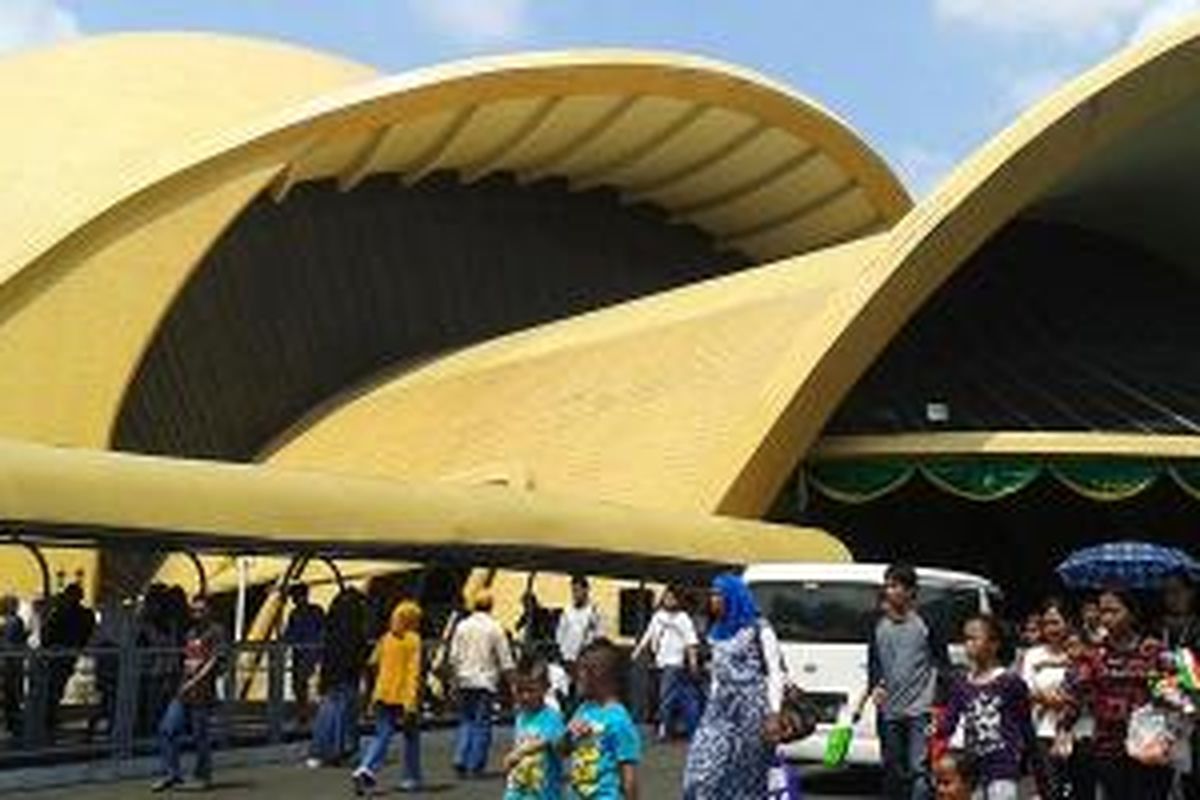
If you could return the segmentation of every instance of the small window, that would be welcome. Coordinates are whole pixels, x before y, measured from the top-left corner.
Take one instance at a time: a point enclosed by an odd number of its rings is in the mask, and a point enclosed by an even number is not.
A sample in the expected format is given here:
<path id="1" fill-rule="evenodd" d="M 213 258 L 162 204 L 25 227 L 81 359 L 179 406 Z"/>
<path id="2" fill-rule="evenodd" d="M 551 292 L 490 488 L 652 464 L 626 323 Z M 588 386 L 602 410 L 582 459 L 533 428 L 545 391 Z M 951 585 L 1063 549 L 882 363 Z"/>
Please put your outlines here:
<path id="1" fill-rule="evenodd" d="M 878 585 L 865 583 L 767 582 L 752 585 L 760 610 L 770 621 L 780 638 L 786 641 L 826 643 L 861 643 L 866 641 L 878 614 L 880 590 Z"/>
<path id="2" fill-rule="evenodd" d="M 827 643 L 865 643 L 880 614 L 881 586 L 871 583 L 821 582 L 764 582 L 751 585 L 761 611 L 771 622 L 781 639 L 796 642 Z M 952 641 L 961 641 L 964 621 L 980 612 L 980 593 L 975 587 L 921 586 L 918 595 L 918 611 L 929 625 Z"/>

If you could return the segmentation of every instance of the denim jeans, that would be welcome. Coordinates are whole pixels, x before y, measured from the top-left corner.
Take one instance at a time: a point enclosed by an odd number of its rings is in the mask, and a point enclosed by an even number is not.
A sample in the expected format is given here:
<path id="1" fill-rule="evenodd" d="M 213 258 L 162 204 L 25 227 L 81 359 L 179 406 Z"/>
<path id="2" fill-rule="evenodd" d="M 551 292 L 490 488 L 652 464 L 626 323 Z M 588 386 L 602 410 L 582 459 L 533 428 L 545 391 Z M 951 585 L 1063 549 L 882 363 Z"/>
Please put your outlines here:
<path id="1" fill-rule="evenodd" d="M 492 734 L 492 710 L 495 696 L 493 692 L 481 689 L 465 689 L 460 692 L 460 720 L 457 733 L 454 760 L 455 769 L 472 774 L 481 774 L 487 766 Z"/>
<path id="2" fill-rule="evenodd" d="M 931 715 L 924 714 L 913 717 L 892 719 L 880 718 L 879 730 L 885 776 L 885 796 L 891 800 L 927 800 L 931 795 L 927 758 L 928 741 L 927 732 Z"/>
<path id="3" fill-rule="evenodd" d="M 404 707 L 378 704 L 375 709 L 376 723 L 375 734 L 366 750 L 360 768 L 376 775 L 385 762 L 392 738 L 399 727 L 403 726 L 404 746 L 404 777 L 409 780 L 418 784 L 422 783 L 420 756 L 420 727 L 418 717 L 414 714 L 405 714 Z"/>
<path id="4" fill-rule="evenodd" d="M 186 705 L 176 697 L 168 705 L 159 726 L 160 752 L 165 776 L 177 780 L 182 779 L 181 754 L 182 742 L 185 732 L 190 730 L 196 751 L 195 777 L 202 780 L 210 780 L 212 775 L 212 754 L 210 732 L 210 707 L 201 705 Z"/>
<path id="5" fill-rule="evenodd" d="M 356 713 L 357 687 L 351 684 L 344 684 L 331 688 L 321 700 L 317 712 L 313 729 L 313 736 L 310 748 L 310 756 L 327 763 L 334 763 L 357 750 L 357 724 Z"/>
<path id="6" fill-rule="evenodd" d="M 678 719 L 682 720 L 685 734 L 690 738 L 695 729 L 698 719 L 696 693 L 692 679 L 685 667 L 664 667 L 661 672 L 659 686 L 659 709 L 658 720 L 664 732 L 669 735 L 672 730 L 672 724 Z"/>

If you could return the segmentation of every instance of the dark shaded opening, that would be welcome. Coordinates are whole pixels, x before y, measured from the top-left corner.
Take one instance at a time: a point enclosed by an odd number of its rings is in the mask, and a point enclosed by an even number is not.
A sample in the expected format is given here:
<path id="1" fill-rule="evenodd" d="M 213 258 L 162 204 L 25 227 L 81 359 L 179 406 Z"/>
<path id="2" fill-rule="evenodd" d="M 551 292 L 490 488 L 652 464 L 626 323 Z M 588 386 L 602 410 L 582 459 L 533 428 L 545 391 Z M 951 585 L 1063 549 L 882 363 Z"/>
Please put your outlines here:
<path id="1" fill-rule="evenodd" d="M 794 481 L 790 484 L 776 510 L 777 519 L 822 527 L 841 539 L 860 561 L 885 562 L 900 559 L 924 566 L 958 569 L 985 575 L 1001 586 L 1014 613 L 1028 609 L 1050 593 L 1061 592 L 1053 568 L 1073 550 L 1107 541 L 1130 539 L 1158 542 L 1193 550 L 1196 543 L 1197 502 L 1169 480 L 1160 480 L 1133 498 L 1118 502 L 1098 502 L 1075 493 L 1047 474 L 1020 492 L 999 501 L 977 502 L 950 494 L 917 477 L 898 490 L 878 500 L 859 505 L 838 502 L 815 491 L 807 493 L 804 511 L 797 510 Z"/>
<path id="2" fill-rule="evenodd" d="M 465 185 L 452 173 L 438 173 L 408 188 L 393 175 L 374 176 L 345 194 L 330 181 L 298 185 L 281 204 L 263 196 L 253 202 L 212 247 L 170 308 L 126 392 L 110 444 L 117 450 L 225 460 L 252 460 L 285 431 L 336 396 L 401 365 L 535 325 L 747 267 L 742 255 L 721 250 L 695 226 L 672 223 L 657 206 L 624 204 L 613 189 L 572 192 L 558 179 L 523 185 L 504 173 Z M 156 565 L 108 554 L 101 561 L 105 585 L 139 586 Z"/>
<path id="3" fill-rule="evenodd" d="M 1189 273 L 1128 242 L 1067 225 L 1019 219 L 997 234 L 919 311 L 854 388 L 827 427 L 825 434 L 878 434 L 961 430 L 1118 431 L 1167 434 L 1200 432 L 1200 364 L 1193 351 L 1200 338 L 1200 288 Z M 846 542 L 858 560 L 886 562 L 901 559 L 926 566 L 960 569 L 985 575 L 1000 584 L 1018 611 L 1060 588 L 1052 569 L 1073 550 L 1105 541 L 1129 538 L 1195 547 L 1196 502 L 1170 480 L 1162 479 L 1130 500 L 1102 502 L 1081 496 L 1046 474 L 1024 489 L 1002 500 L 983 502 L 957 497 L 918 477 L 884 497 L 861 505 L 840 502 L 814 490 L 799 492 L 793 479 L 771 509 L 773 519 L 823 527 Z M 931 413 L 930 404 L 944 406 L 945 420 Z"/>
<path id="4" fill-rule="evenodd" d="M 829 425 L 826 433 L 851 434 L 947 430 L 1087 430 L 1200 433 L 1200 364 L 1193 352 L 1200 339 L 1200 288 L 1188 273 L 1126 242 L 1064 225 L 1019 220 L 997 235 L 952 278 L 911 321 L 855 387 Z M 930 412 L 930 404 L 943 406 L 947 419 Z"/>
<path id="5" fill-rule="evenodd" d="M 717 250 L 710 238 L 695 227 L 670 223 L 657 207 L 623 204 L 611 189 L 572 193 L 561 180 L 549 180 L 526 186 L 503 174 L 465 186 L 452 173 L 440 173 L 409 188 L 390 175 L 377 176 L 343 194 L 330 182 L 300 185 L 280 204 L 265 196 L 253 202 L 204 258 L 167 314 L 126 393 L 111 442 L 119 450 L 232 460 L 252 460 L 272 439 L 324 401 L 392 366 L 545 322 L 744 267 L 743 257 Z"/>

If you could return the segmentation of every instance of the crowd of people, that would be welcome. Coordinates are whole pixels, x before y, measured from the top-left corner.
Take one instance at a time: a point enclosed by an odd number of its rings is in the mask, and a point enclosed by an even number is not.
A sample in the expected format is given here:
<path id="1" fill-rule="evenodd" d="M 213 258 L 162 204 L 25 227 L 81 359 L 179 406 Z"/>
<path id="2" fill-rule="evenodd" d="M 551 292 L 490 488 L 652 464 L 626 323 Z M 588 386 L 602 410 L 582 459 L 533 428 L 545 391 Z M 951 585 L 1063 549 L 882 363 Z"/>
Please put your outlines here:
<path id="1" fill-rule="evenodd" d="M 557 798 L 637 798 L 643 742 L 627 706 L 629 662 L 646 661 L 658 678 L 655 738 L 688 743 L 680 790 L 687 800 L 796 797 L 798 769 L 779 760 L 779 745 L 807 734 L 776 635 L 742 578 L 726 573 L 711 585 L 704 615 L 686 606 L 684 589 L 667 586 L 628 656 L 612 642 L 585 577 L 573 578 L 570 605 L 554 617 L 528 594 L 515 638 L 493 616 L 493 597 L 478 589 L 438 638 L 424 635 L 431 627 L 415 597 L 394 604 L 381 632 L 374 629 L 371 601 L 357 588 L 342 589 L 324 611 L 297 585 L 280 638 L 288 652 L 294 708 L 301 727 L 311 726 L 308 767 L 345 767 L 358 794 L 374 792 L 394 738 L 403 738 L 401 790 L 425 787 L 420 741 L 433 646 L 445 644 L 443 681 L 458 717 L 452 764 L 461 781 L 475 780 L 492 764 L 496 713 L 507 698 L 514 713 L 513 742 L 502 755 L 507 800 Z M 1157 599 L 1114 588 L 1067 600 L 1049 597 L 1015 632 L 990 613 L 973 614 L 957 632 L 922 617 L 917 570 L 899 563 L 888 568 L 868 644 L 869 691 L 855 704 L 858 715 L 871 705 L 877 718 L 886 797 L 998 800 L 1036 795 L 1047 800 L 1107 799 L 1197 800 L 1195 659 L 1190 686 L 1176 679 L 1200 644 L 1195 585 L 1183 574 L 1167 578 Z M 164 772 L 153 787 L 160 792 L 184 783 L 180 748 L 189 739 L 197 751 L 192 784 L 203 789 L 212 779 L 211 726 L 231 648 L 205 597 L 187 598 L 182 589 L 155 584 L 146 593 L 132 622 L 138 668 L 136 730 L 158 738 Z M 32 635 L 12 598 L 0 598 L 0 677 L 4 725 L 18 738 L 29 721 L 23 694 L 35 686 L 46 694 L 45 726 L 54 731 L 66 686 L 86 645 L 92 644 L 99 701 L 87 727 L 113 723 L 119 637 L 84 606 L 80 585 L 71 583 L 42 608 Z M 370 711 L 374 733 L 361 748 L 359 722 Z M 961 641 L 965 664 L 952 664 L 949 641 Z M 45 650 L 44 669 L 32 669 L 32 653 Z M 1159 601 L 1154 619 L 1145 612 L 1147 599 Z"/>
<path id="2" fill-rule="evenodd" d="M 637 798 L 643 745 L 639 728 L 622 697 L 628 658 L 607 636 L 603 619 L 591 600 L 586 577 L 573 578 L 571 605 L 560 614 L 552 643 L 525 641 L 515 656 L 513 645 L 492 612 L 493 597 L 484 589 L 472 595 L 469 614 L 452 626 L 448 662 L 459 716 L 452 766 L 463 781 L 481 777 L 491 760 L 493 719 L 501 691 L 509 688 L 515 714 L 512 745 L 503 757 L 506 800 L 544 800 L 548 798 Z M 687 798 L 765 798 L 777 743 L 784 738 L 781 722 L 784 682 L 780 647 L 769 624 L 761 617 L 748 587 L 738 576 L 724 574 L 715 582 L 710 597 L 707 633 L 710 689 L 699 681 L 701 640 L 692 617 L 682 608 L 676 589 L 666 589 L 632 655 L 652 654 L 659 676 L 658 738 L 678 736 L 690 742 L 681 790 Z M 388 630 L 365 663 L 376 675 L 370 696 L 376 723 L 375 732 L 351 776 L 357 794 L 374 791 L 392 739 L 399 730 L 404 736 L 401 789 L 409 792 L 423 787 L 420 744 L 421 610 L 412 600 L 403 600 L 395 607 Z M 312 766 L 344 762 L 346 753 L 318 752 L 336 695 L 326 694 L 318 711 Z"/>
<path id="3" fill-rule="evenodd" d="M 1143 599 L 1116 587 L 1080 599 L 1078 623 L 1068 602 L 1053 597 L 1023 626 L 1020 650 L 1007 647 L 1011 638 L 1000 620 L 988 614 L 974 615 L 963 627 L 966 670 L 950 667 L 945 643 L 916 610 L 917 576 L 913 568 L 897 565 L 888 570 L 880 618 L 871 647 L 871 692 L 879 713 L 887 797 L 906 800 L 928 798 L 1000 800 L 1022 797 L 1022 782 L 1035 784 L 1037 796 L 1051 800 L 1104 797 L 1158 800 L 1197 798 L 1195 686 L 1188 690 L 1178 686 L 1179 654 L 1200 649 L 1200 625 L 1195 608 L 1195 587 L 1182 575 L 1166 580 L 1161 624 L 1155 625 L 1142 613 Z"/>
<path id="4" fill-rule="evenodd" d="M 70 679 L 74 673 L 83 649 L 93 642 L 97 627 L 96 614 L 83 604 L 84 594 L 80 583 L 74 582 L 67 585 L 47 601 L 39 602 L 34 612 L 35 626 L 30 626 L 20 612 L 20 603 L 14 595 L 0 597 L 0 688 L 5 729 L 14 741 L 23 741 L 29 722 L 27 700 L 31 690 L 39 694 L 41 719 L 32 721 L 43 728 L 47 736 L 52 738 L 60 723 L 59 711 Z M 30 656 L 37 656 L 37 667 L 31 667 Z"/>

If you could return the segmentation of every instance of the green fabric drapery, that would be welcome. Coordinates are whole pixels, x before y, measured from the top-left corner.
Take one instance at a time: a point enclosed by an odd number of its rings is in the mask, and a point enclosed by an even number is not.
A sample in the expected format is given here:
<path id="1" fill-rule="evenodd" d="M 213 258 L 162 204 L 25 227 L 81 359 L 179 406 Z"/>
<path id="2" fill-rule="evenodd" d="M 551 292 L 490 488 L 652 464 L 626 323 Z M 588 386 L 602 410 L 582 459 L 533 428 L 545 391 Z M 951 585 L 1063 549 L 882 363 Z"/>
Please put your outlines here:
<path id="1" fill-rule="evenodd" d="M 818 491 L 839 502 L 862 504 L 878 499 L 900 488 L 917 473 L 943 491 L 979 502 L 996 501 L 1020 492 L 1046 472 L 1076 493 L 1099 502 L 1117 502 L 1134 497 L 1167 475 L 1185 492 L 1200 500 L 1200 460 L 1169 463 L 1153 460 L 1077 457 L 1056 459 L 982 456 L 978 457 L 934 457 L 924 461 L 892 459 L 840 459 L 810 464 L 807 469 L 809 480 Z"/>
<path id="2" fill-rule="evenodd" d="M 920 469 L 925 478 L 940 489 L 964 498 L 980 502 L 995 501 L 1019 492 L 1039 477 L 1042 471 L 1041 465 L 1035 461 L 997 458 L 993 459 L 949 459 L 933 461 L 921 464 Z"/>
<path id="3" fill-rule="evenodd" d="M 1126 460 L 1073 459 L 1051 463 L 1051 468 L 1056 478 L 1074 491 L 1090 499 L 1105 502 L 1115 502 L 1133 497 L 1152 485 L 1162 473 L 1161 466 L 1153 462 Z"/>
<path id="4" fill-rule="evenodd" d="M 915 467 L 907 463 L 887 460 L 836 460 L 809 465 L 808 476 L 811 484 L 828 497 L 843 503 L 856 504 L 867 503 L 891 493 L 906 483 L 915 474 Z"/>

